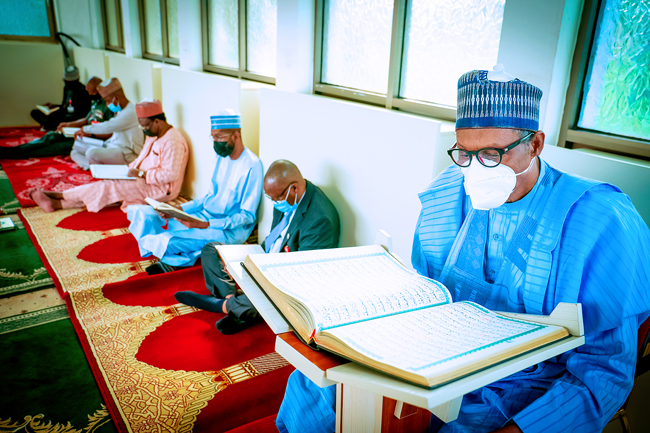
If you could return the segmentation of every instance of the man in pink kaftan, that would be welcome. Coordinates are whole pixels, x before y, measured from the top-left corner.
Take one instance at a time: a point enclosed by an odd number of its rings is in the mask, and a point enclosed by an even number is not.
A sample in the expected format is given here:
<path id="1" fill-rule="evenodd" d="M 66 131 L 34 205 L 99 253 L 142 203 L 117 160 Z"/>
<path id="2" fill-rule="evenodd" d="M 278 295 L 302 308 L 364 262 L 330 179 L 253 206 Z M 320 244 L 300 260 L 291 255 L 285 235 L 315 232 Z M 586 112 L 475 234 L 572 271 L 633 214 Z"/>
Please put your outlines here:
<path id="1" fill-rule="evenodd" d="M 136 103 L 136 111 L 140 125 L 146 138 L 143 150 L 135 160 L 128 164 L 128 176 L 134 180 L 103 180 L 93 183 L 76 187 L 61 193 L 36 189 L 31 192 L 31 196 L 37 204 L 47 212 L 63 208 L 85 207 L 91 212 L 96 212 L 111 204 L 121 202 L 121 209 L 126 213 L 126 207 L 133 204 L 145 204 L 144 198 L 148 197 L 163 202 L 171 201 L 178 196 L 183 180 L 189 153 L 187 142 L 177 129 L 168 124 L 159 101 Z"/>

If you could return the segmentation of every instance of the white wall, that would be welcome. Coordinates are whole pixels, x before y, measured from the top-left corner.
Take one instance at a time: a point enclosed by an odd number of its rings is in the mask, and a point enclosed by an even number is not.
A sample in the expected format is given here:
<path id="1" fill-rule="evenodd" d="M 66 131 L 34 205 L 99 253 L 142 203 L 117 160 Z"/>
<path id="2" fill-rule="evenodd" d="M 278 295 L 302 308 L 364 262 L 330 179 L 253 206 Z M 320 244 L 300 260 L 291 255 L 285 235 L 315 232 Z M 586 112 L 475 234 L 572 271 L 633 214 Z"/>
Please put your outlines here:
<path id="1" fill-rule="evenodd" d="M 379 229 L 385 229 L 393 238 L 394 250 L 409 267 L 413 233 L 420 209 L 417 193 L 424 189 L 433 177 L 436 147 L 440 122 L 363 105 L 316 96 L 262 89 L 260 105 L 260 153 L 265 169 L 276 159 L 288 159 L 297 165 L 305 178 L 320 186 L 337 208 L 341 221 L 341 246 L 372 244 Z M 272 203 L 264 198 L 260 229 L 260 240 L 269 233 L 272 217 Z"/>
<path id="2" fill-rule="evenodd" d="M 207 193 L 210 187 L 210 181 L 216 162 L 216 155 L 213 149 L 213 142 L 210 136 L 210 116 L 214 115 L 218 110 L 229 108 L 240 110 L 240 81 L 236 79 L 210 74 L 181 70 L 177 68 L 163 67 L 161 71 L 162 79 L 163 108 L 170 123 L 183 132 L 190 144 L 191 152 L 182 193 L 189 197 L 199 197 Z"/>
<path id="3" fill-rule="evenodd" d="M 87 83 L 90 78 L 94 76 L 101 78 L 103 80 L 110 77 L 110 73 L 107 56 L 104 51 L 79 47 L 75 47 L 74 50 L 75 60 L 75 64 L 78 68 L 80 72 L 80 81 L 83 83 Z"/>
<path id="4" fill-rule="evenodd" d="M 130 58 L 118 53 L 108 52 L 108 59 L 109 69 L 111 77 L 116 77 L 120 80 L 126 96 L 130 101 L 136 103 L 146 99 L 160 98 L 160 86 L 154 86 L 155 74 L 159 74 L 159 71 L 154 72 L 154 69 L 160 69 L 160 64 L 147 60 Z"/>
<path id="5" fill-rule="evenodd" d="M 63 83 L 64 68 L 63 57 L 61 47 L 57 44 L 28 42 L 0 41 L 0 126 L 37 125 L 30 116 L 30 112 L 36 104 L 42 104 L 48 102 L 60 104 L 63 97 Z"/>

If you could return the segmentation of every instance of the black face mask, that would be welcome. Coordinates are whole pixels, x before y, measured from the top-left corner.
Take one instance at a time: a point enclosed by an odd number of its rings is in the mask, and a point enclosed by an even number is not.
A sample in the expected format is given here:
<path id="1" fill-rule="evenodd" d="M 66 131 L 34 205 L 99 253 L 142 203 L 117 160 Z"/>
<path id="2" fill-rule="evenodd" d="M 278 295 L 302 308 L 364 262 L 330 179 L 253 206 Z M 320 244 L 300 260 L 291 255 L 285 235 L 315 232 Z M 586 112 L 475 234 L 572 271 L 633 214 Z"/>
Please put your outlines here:
<path id="1" fill-rule="evenodd" d="M 217 154 L 221 157 L 227 157 L 233 152 L 234 148 L 234 146 L 232 147 L 228 146 L 228 141 L 214 141 L 214 149 Z"/>
<path id="2" fill-rule="evenodd" d="M 149 129 L 142 129 L 143 134 L 146 136 L 153 137 L 157 135 L 154 133 Z"/>

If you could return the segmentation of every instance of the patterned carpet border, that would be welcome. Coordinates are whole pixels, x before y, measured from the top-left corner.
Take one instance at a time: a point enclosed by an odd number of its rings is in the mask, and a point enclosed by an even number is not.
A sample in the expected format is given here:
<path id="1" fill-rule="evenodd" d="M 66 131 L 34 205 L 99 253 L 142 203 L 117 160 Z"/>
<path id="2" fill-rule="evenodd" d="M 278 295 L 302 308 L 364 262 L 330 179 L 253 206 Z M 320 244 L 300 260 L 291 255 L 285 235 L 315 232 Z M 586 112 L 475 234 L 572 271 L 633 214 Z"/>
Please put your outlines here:
<path id="1" fill-rule="evenodd" d="M 51 322 L 58 320 L 66 319 L 70 317 L 67 309 L 65 305 L 59 305 L 32 312 L 21 314 L 0 319 L 0 334 L 4 334 Z"/>
<path id="2" fill-rule="evenodd" d="M 69 314 L 108 409 L 118 430 L 122 432 L 192 432 L 199 414 L 217 394 L 230 386 L 264 374 L 271 373 L 290 364 L 275 352 L 234 364 L 217 371 L 165 370 L 140 361 L 135 357 L 144 340 L 166 322 L 180 316 L 195 313 L 196 309 L 181 304 L 156 307 L 129 306 L 116 304 L 105 298 L 102 290 L 105 284 L 118 282 L 142 272 L 151 261 L 132 263 L 91 263 L 77 258 L 82 249 L 100 240 L 123 233 L 121 228 L 102 232 L 87 230 L 80 231 L 56 227 L 62 220 L 81 211 L 77 209 L 63 210 L 47 215 L 39 208 L 21 209 L 19 213 L 38 252 L 66 303 Z"/>

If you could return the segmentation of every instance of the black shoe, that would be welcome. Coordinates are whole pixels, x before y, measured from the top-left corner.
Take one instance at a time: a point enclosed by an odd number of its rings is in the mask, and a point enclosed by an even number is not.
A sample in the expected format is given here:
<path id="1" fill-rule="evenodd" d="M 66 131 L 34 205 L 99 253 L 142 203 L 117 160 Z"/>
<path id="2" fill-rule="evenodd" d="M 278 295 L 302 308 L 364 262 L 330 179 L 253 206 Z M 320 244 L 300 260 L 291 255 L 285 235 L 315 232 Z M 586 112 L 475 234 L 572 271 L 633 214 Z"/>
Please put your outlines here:
<path id="1" fill-rule="evenodd" d="M 231 335 L 241 331 L 247 328 L 255 323 L 255 321 L 245 321 L 226 315 L 225 317 L 216 322 L 215 326 L 222 334 L 227 335 Z"/>
<path id="2" fill-rule="evenodd" d="M 182 304 L 194 307 L 207 311 L 217 313 L 222 313 L 223 300 L 210 295 L 203 295 L 190 291 L 181 291 L 174 294 L 176 300 Z"/>
<path id="3" fill-rule="evenodd" d="M 168 265 L 162 262 L 158 262 L 151 265 L 146 268 L 145 269 L 148 275 L 153 275 L 171 272 L 176 270 L 178 269 L 170 265 Z"/>

